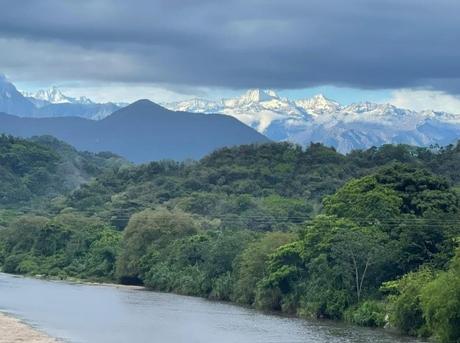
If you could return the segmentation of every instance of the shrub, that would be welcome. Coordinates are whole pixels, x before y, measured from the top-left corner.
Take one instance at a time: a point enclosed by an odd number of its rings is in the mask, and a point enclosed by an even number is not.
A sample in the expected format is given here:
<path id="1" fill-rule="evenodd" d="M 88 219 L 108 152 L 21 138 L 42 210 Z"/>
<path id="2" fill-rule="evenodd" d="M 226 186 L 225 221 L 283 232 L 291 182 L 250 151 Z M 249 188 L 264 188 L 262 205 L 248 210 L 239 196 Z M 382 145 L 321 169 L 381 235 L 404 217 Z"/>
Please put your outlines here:
<path id="1" fill-rule="evenodd" d="M 420 301 L 420 295 L 423 288 L 427 283 L 433 279 L 434 275 L 433 271 L 427 268 L 407 274 L 399 280 L 384 284 L 384 287 L 393 288 L 396 294 L 389 296 L 390 304 L 390 323 L 406 334 L 417 336 L 428 336 L 430 333 L 427 328 Z"/>
<path id="2" fill-rule="evenodd" d="M 218 277 L 217 279 L 213 280 L 212 285 L 212 290 L 209 296 L 210 299 L 229 301 L 231 296 L 233 287 L 232 286 L 232 279 L 231 274 L 230 272 L 226 272 Z"/>
<path id="3" fill-rule="evenodd" d="M 441 273 L 437 278 L 426 285 L 421 292 L 421 305 L 427 325 L 437 340 L 443 343 L 451 343 L 460 342 L 460 249 L 459 249 L 449 271 Z"/>
<path id="4" fill-rule="evenodd" d="M 347 310 L 344 316 L 346 320 L 352 323 L 360 326 L 377 327 L 382 327 L 386 324 L 385 315 L 386 317 L 384 304 L 376 301 L 371 300 L 367 300 L 354 307 Z"/>

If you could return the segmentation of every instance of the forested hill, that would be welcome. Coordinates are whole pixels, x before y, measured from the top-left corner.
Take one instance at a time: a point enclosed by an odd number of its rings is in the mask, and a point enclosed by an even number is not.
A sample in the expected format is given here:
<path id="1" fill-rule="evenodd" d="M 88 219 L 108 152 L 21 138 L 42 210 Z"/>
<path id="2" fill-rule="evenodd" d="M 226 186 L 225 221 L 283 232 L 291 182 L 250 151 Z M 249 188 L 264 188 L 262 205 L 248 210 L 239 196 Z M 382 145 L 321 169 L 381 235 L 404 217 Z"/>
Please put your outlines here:
<path id="1" fill-rule="evenodd" d="M 153 208 L 164 205 L 199 215 L 222 220 L 225 225 L 270 230 L 288 222 L 297 222 L 309 217 L 319 209 L 321 200 L 325 195 L 332 194 L 349 179 L 365 175 L 380 167 L 397 163 L 424 168 L 444 177 L 453 185 L 460 183 L 460 176 L 457 171 L 460 166 L 460 146 L 450 146 L 436 150 L 400 145 L 396 146 L 388 145 L 363 151 L 355 151 L 345 156 L 320 144 L 313 144 L 305 149 L 289 143 L 270 143 L 262 145 L 246 145 L 218 150 L 198 162 L 178 163 L 169 161 L 155 162 L 127 169 L 115 170 L 99 176 L 93 182 L 84 185 L 67 199 L 65 206 L 89 214 L 95 214 L 111 221 L 113 225 L 123 228 L 132 214 L 146 208 Z"/>
<path id="2" fill-rule="evenodd" d="M 50 136 L 34 137 L 28 140 L 0 134 L 0 207 L 16 208 L 20 206 L 28 206 L 35 202 L 43 201 L 69 192 L 75 189 L 83 183 L 87 182 L 92 178 L 113 167 L 117 167 L 128 162 L 111 153 L 94 154 L 85 152 L 79 152 L 69 145 Z"/>

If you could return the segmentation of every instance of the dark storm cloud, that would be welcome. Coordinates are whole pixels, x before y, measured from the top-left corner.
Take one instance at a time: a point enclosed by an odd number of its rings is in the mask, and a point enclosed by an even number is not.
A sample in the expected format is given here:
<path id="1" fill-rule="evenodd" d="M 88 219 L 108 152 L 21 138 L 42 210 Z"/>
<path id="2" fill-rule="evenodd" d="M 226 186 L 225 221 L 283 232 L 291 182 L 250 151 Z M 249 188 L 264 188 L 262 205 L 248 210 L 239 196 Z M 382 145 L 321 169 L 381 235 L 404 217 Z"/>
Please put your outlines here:
<path id="1" fill-rule="evenodd" d="M 294 88 L 328 84 L 367 88 L 430 87 L 460 94 L 460 2 L 455 0 L 346 0 L 242 0 L 238 1 L 184 0 L 117 1 L 99 0 L 65 1 L 61 0 L 21 1 L 0 1 L 0 68 L 25 80 L 70 80 L 136 82 L 159 83 L 181 86 L 217 86 L 235 88 L 259 87 Z"/>

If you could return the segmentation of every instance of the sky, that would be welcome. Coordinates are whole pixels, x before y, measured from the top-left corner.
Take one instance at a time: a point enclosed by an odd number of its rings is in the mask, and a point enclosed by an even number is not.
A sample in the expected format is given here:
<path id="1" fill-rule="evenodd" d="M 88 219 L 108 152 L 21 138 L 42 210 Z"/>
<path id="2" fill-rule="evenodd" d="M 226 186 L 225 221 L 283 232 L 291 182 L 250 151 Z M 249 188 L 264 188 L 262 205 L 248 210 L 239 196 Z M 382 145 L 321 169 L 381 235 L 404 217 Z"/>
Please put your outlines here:
<path id="1" fill-rule="evenodd" d="M 224 1 L 208 0 L 40 0 L 0 0 L 0 72 L 5 74 L 21 89 L 30 91 L 56 84 L 72 96 L 84 95 L 99 101 L 133 101 L 140 98 L 148 98 L 158 102 L 181 100 L 193 97 L 215 98 L 236 96 L 249 88 L 277 89 L 284 97 L 299 98 L 320 93 L 343 103 L 364 101 L 389 102 L 406 108 L 443 110 L 460 113 L 460 20 L 460 0 L 228 0 Z"/>

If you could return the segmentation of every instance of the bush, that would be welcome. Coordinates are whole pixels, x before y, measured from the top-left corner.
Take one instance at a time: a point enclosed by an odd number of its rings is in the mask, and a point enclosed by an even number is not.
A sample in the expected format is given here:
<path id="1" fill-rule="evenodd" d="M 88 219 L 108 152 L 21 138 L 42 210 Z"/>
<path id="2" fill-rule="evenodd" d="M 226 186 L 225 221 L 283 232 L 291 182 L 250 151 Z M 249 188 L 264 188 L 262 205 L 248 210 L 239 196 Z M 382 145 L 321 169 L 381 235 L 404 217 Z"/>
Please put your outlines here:
<path id="1" fill-rule="evenodd" d="M 204 288 L 205 276 L 204 271 L 200 270 L 198 266 L 187 266 L 184 270 L 175 272 L 175 276 L 176 282 L 174 282 L 174 286 L 173 291 L 181 294 L 195 296 L 205 296 Z"/>
<path id="2" fill-rule="evenodd" d="M 382 327 L 386 324 L 385 315 L 385 307 L 382 303 L 375 301 L 371 300 L 367 300 L 356 306 L 347 310 L 344 315 L 345 320 L 357 325 L 361 326 L 376 327 Z"/>
<path id="3" fill-rule="evenodd" d="M 25 253 L 20 255 L 11 255 L 5 258 L 3 265 L 3 272 L 8 273 L 15 274 L 19 272 L 19 266 L 25 257 Z"/>
<path id="4" fill-rule="evenodd" d="M 251 305 L 254 304 L 257 284 L 267 273 L 267 263 L 271 254 L 279 247 L 288 243 L 294 239 L 294 235 L 289 233 L 277 232 L 273 232 L 262 235 L 257 241 L 250 244 L 237 258 L 235 264 L 235 282 L 233 300 L 239 303 Z"/>
<path id="5" fill-rule="evenodd" d="M 318 285 L 312 285 L 314 282 L 309 282 L 305 288 L 305 292 L 300 302 L 300 306 L 298 312 L 302 317 L 311 318 L 324 318 L 337 320 L 338 319 L 342 319 L 343 314 L 350 303 L 350 298 L 348 293 L 346 290 L 334 289 L 331 287 L 325 287 L 321 289 Z"/>
<path id="6" fill-rule="evenodd" d="M 436 279 L 426 285 L 421 292 L 421 305 L 427 325 L 439 342 L 446 343 L 451 343 L 460 342 L 460 248 L 449 271 L 441 273 Z"/>
<path id="7" fill-rule="evenodd" d="M 229 301 L 233 290 L 232 277 L 230 272 L 226 272 L 220 276 L 212 282 L 212 290 L 209 296 L 210 299 Z"/>
<path id="8" fill-rule="evenodd" d="M 160 264 L 153 265 L 150 269 L 146 274 L 143 279 L 145 286 L 160 291 L 167 291 L 165 292 L 171 291 L 172 285 L 174 278 L 170 269 L 166 263 L 158 263 Z"/>
<path id="9" fill-rule="evenodd" d="M 390 283 L 395 288 L 396 294 L 390 296 L 390 323 L 399 329 L 404 333 L 415 336 L 427 336 L 430 334 L 427 329 L 420 301 L 420 294 L 424 286 L 433 279 L 434 273 L 429 269 L 425 268 L 415 272 L 407 274 L 404 277 L 397 281 L 385 284 L 387 288 Z"/>

